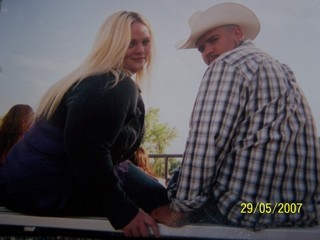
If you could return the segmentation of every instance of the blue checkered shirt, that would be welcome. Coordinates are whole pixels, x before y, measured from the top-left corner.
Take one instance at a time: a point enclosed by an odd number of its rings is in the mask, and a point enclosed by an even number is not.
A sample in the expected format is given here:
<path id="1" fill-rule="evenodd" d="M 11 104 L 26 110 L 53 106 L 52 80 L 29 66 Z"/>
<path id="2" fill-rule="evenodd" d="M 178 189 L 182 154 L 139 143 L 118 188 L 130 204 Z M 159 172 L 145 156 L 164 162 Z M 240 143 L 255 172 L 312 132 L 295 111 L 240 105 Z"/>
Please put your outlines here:
<path id="1" fill-rule="evenodd" d="M 265 53 L 255 47 L 252 41 L 246 40 L 242 45 L 222 55 L 208 67 L 200 86 L 190 121 L 190 130 L 186 148 L 184 155 L 177 189 L 169 189 L 173 209 L 179 211 L 192 211 L 198 209 L 206 203 L 210 197 L 217 212 L 233 225 L 250 227 L 280 225 L 311 225 L 316 222 L 319 187 L 320 165 L 318 140 L 313 116 L 303 93 L 296 82 L 293 72 L 285 65 L 278 62 Z M 299 213 L 293 211 L 290 204 L 303 203 Z M 287 208 L 291 209 L 289 213 L 280 213 L 281 204 L 286 204 Z M 272 207 L 273 212 L 269 213 L 262 209 L 268 206 Z M 257 210 L 250 214 L 250 204 Z"/>

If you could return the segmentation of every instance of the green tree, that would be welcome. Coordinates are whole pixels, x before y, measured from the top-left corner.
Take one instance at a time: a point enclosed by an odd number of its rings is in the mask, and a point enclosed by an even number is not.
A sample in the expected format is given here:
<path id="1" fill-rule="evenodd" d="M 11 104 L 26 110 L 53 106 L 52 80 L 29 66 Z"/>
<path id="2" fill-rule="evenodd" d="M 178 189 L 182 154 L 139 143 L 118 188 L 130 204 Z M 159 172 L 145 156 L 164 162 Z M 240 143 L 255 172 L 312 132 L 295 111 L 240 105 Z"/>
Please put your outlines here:
<path id="1" fill-rule="evenodd" d="M 162 154 L 166 153 L 166 148 L 171 145 L 172 140 L 178 136 L 177 128 L 171 127 L 166 123 L 161 123 L 159 118 L 160 118 L 160 108 L 149 108 L 146 114 L 145 122 L 146 126 L 146 130 L 144 139 L 142 145 L 149 153 Z M 155 158 L 152 165 L 157 175 L 164 177 L 165 173 L 165 163 L 164 159 L 159 158 Z"/>
<path id="2" fill-rule="evenodd" d="M 159 119 L 160 117 L 160 113 L 159 115 L 160 109 L 158 108 L 151 108 L 147 111 L 145 120 L 146 130 L 144 139 L 142 143 L 143 147 L 148 150 L 149 153 L 161 154 L 165 153 L 166 148 L 171 144 L 172 140 L 178 136 L 178 133 L 176 128 L 175 127 L 171 127 L 166 123 L 161 123 Z"/>
<path id="3" fill-rule="evenodd" d="M 169 167 L 168 169 L 169 173 L 170 173 L 181 165 L 181 161 L 178 161 L 178 160 L 174 158 L 170 158 L 169 161 L 169 165 L 168 163 Z"/>

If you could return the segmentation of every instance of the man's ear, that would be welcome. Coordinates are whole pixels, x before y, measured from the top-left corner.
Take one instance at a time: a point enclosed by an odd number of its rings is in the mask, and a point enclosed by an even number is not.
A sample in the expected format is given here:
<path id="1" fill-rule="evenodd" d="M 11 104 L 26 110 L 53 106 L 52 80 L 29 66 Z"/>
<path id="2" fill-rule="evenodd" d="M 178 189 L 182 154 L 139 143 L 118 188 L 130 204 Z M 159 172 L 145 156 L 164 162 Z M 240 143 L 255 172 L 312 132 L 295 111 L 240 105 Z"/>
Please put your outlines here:
<path id="1" fill-rule="evenodd" d="M 241 28 L 237 26 L 233 31 L 234 38 L 237 43 L 238 43 L 242 42 L 245 38 L 244 34 Z"/>

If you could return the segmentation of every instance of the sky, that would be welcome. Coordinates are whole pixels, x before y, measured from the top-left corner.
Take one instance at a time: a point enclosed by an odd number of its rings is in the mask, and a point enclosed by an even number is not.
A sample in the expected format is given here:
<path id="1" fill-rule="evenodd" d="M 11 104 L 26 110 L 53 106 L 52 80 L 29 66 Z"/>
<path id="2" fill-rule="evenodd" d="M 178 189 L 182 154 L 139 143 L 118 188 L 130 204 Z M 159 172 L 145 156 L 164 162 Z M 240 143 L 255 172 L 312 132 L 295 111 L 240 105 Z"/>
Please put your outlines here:
<path id="1" fill-rule="evenodd" d="M 143 91 L 143 97 L 147 109 L 153 107 L 160 108 L 160 121 L 178 129 L 178 136 L 167 149 L 166 153 L 183 153 L 189 130 L 189 120 L 201 79 L 207 67 L 196 49 L 178 50 L 173 47 L 177 41 L 188 38 L 190 32 L 188 24 L 189 17 L 196 11 L 203 11 L 212 6 L 225 1 L 218 0 L 54 0 L 2 0 L 0 16 L 0 115 L 4 115 L 14 104 L 22 103 L 30 104 L 35 110 L 41 97 L 50 86 L 77 67 L 89 53 L 100 24 L 111 14 L 119 10 L 136 11 L 144 15 L 150 22 L 154 30 L 156 49 L 156 60 L 149 88 Z M 314 115 L 319 135 L 320 131 L 320 82 L 319 62 L 320 50 L 320 0 L 233 0 L 250 8 L 259 18 L 261 25 L 260 33 L 254 41 L 255 45 L 263 50 L 281 62 L 287 64 L 295 73 L 298 83 L 306 95 Z"/>

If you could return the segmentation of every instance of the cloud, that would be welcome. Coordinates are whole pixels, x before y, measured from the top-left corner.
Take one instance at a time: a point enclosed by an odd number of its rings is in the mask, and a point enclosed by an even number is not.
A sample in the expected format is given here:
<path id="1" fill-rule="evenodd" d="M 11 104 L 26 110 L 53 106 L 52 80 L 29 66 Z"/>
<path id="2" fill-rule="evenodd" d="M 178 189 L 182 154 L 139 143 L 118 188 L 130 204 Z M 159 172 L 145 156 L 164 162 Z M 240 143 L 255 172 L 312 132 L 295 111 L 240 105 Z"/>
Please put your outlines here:
<path id="1" fill-rule="evenodd" d="M 77 64 L 75 59 L 69 58 L 65 58 L 59 61 L 49 57 L 30 56 L 19 54 L 12 54 L 9 59 L 8 65 L 2 67 L 6 67 L 6 71 L 1 74 L 1 82 L 2 86 L 0 89 L 1 101 L 6 100 L 16 101 L 20 98 L 20 102 L 27 102 L 36 105 L 40 98 L 50 86 L 72 70 L 75 64 Z"/>
<path id="2" fill-rule="evenodd" d="M 41 77 L 42 80 L 46 79 L 50 79 L 51 81 L 55 81 L 59 79 L 68 73 L 76 67 L 79 63 L 79 60 L 74 58 L 69 57 L 65 57 L 62 59 L 56 59 L 48 57 L 27 56 L 20 54 L 12 54 L 11 57 L 12 65 L 20 72 L 24 72 L 25 74 L 32 75 L 32 78 L 36 79 L 37 77 Z"/>
<path id="3" fill-rule="evenodd" d="M 61 68 L 64 65 L 61 65 L 61 62 L 55 62 L 51 61 L 46 58 L 37 57 L 33 56 L 27 56 L 18 54 L 14 54 L 12 55 L 11 56 L 13 61 L 17 66 L 26 68 L 31 70 L 40 69 L 44 70 L 45 71 L 54 71 Z"/>
<path id="4" fill-rule="evenodd" d="M 3 0 L 0 0 L 0 13 L 7 13 L 10 11 L 5 7 L 3 7 L 2 2 L 3 4 Z"/>

